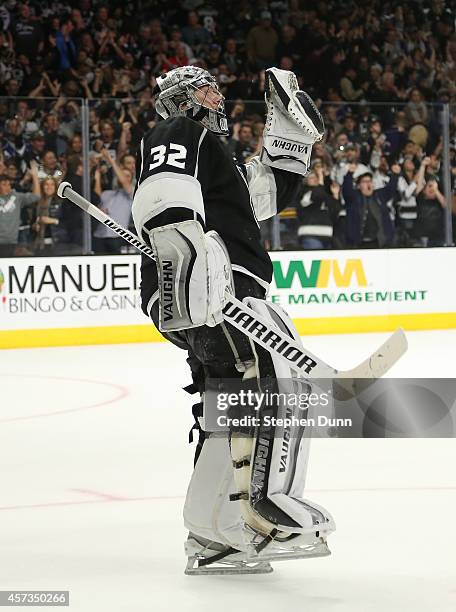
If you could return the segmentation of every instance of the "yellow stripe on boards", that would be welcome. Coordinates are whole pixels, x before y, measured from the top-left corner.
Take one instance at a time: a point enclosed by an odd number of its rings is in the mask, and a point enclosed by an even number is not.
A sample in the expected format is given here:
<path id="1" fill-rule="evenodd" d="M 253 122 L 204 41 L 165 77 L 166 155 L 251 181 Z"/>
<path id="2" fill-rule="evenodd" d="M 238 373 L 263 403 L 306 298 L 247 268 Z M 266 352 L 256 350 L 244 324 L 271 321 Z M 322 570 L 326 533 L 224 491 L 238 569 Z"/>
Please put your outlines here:
<path id="1" fill-rule="evenodd" d="M 141 325 L 70 328 L 10 330 L 0 332 L 0 349 L 81 345 L 137 343 L 165 341 L 163 337 L 152 324 Z M 392 331 L 400 327 L 406 330 L 424 330 L 456 328 L 456 312 L 448 313 L 410 314 L 346 317 L 305 318 L 293 319 L 300 335 L 341 334 Z"/>
<path id="2" fill-rule="evenodd" d="M 0 331 L 0 349 L 11 348 L 42 347 L 81 345 L 116 344 L 150 342 L 164 341 L 163 335 L 151 324 L 145 325 L 110 326 L 102 327 L 62 328 L 16 330 Z"/>
<path id="3" fill-rule="evenodd" d="M 449 313 L 413 314 L 356 316 L 351 317 L 305 318 L 293 319 L 297 329 L 300 335 L 342 334 L 393 331 L 400 327 L 408 331 L 456 328 L 456 312 Z"/>

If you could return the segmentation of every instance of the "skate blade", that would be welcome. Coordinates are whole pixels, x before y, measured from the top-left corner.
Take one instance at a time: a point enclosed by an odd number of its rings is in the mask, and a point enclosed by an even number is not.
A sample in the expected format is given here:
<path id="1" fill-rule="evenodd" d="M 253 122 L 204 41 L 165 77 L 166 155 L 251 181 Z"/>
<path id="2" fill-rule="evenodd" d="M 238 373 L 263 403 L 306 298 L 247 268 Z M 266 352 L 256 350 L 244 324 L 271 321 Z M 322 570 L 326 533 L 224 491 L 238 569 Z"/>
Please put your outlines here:
<path id="1" fill-rule="evenodd" d="M 266 549 L 261 552 L 260 555 L 261 560 L 267 562 L 273 561 L 303 559 L 331 556 L 331 552 L 327 545 L 326 541 L 325 541 L 294 548 L 282 549 L 278 547 L 271 548 L 270 550 Z M 255 558 L 258 559 L 254 551 L 249 551 L 247 558 L 247 562 L 253 562 Z"/>
<path id="2" fill-rule="evenodd" d="M 258 560 L 249 562 L 240 561 L 226 562 L 220 562 L 202 566 L 198 566 L 200 557 L 192 556 L 194 557 L 189 557 L 185 571 L 185 575 L 234 575 L 257 574 L 265 574 L 270 573 L 274 570 L 268 562 Z"/>

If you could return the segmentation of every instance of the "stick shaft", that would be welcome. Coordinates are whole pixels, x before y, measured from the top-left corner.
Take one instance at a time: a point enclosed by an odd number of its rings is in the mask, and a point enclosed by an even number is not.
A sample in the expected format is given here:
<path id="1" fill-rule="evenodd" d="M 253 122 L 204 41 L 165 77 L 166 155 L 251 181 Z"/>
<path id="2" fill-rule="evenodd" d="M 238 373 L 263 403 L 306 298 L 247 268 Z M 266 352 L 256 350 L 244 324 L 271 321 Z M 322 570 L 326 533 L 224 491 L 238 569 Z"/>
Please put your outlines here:
<path id="1" fill-rule="evenodd" d="M 97 207 L 95 206 L 77 192 L 67 183 L 62 183 L 59 189 L 59 195 L 68 199 L 90 215 L 109 228 L 137 249 L 152 259 L 155 259 L 152 249 L 134 234 L 118 224 L 110 217 Z"/>

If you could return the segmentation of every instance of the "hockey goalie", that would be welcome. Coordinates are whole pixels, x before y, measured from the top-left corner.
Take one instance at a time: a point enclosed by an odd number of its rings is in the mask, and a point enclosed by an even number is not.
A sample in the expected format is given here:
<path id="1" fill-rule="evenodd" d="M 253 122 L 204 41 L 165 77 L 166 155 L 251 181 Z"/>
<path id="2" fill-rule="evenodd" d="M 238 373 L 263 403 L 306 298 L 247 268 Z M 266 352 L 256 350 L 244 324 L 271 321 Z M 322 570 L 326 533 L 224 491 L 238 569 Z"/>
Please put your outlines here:
<path id="1" fill-rule="evenodd" d="M 194 468 L 185 503 L 184 518 L 189 534 L 185 547 L 188 558 L 187 573 L 259 573 L 271 571 L 270 561 L 328 555 L 327 537 L 336 527 L 328 511 L 304 497 L 309 439 L 305 435 L 295 438 L 285 469 L 278 459 L 284 444 L 283 431 L 269 431 L 267 444 L 256 429 L 223 435 L 205 428 L 205 383 L 209 378 L 236 379 L 250 388 L 259 380 L 292 379 L 293 373 L 279 360 L 222 319 L 227 290 L 299 342 L 299 336 L 290 318 L 281 308 L 266 301 L 273 266 L 260 240 L 259 222 L 275 215 L 289 203 L 302 176 L 308 172 L 313 144 L 324 136 L 323 118 L 308 95 L 299 89 L 295 74 L 272 67 L 266 71 L 266 92 L 267 114 L 261 154 L 244 165 L 235 163 L 219 136 L 229 134 L 223 99 L 214 78 L 202 68 L 182 66 L 158 78 L 154 94 L 157 113 L 163 119 L 143 137 L 137 161 L 137 184 L 133 205 L 133 218 L 138 234 L 153 249 L 156 261 L 143 257 L 141 272 L 142 310 L 169 340 L 187 352 L 193 383 L 188 390 L 199 395 L 193 410 L 199 435 Z M 254 478 L 261 463 L 264 478 Z"/>

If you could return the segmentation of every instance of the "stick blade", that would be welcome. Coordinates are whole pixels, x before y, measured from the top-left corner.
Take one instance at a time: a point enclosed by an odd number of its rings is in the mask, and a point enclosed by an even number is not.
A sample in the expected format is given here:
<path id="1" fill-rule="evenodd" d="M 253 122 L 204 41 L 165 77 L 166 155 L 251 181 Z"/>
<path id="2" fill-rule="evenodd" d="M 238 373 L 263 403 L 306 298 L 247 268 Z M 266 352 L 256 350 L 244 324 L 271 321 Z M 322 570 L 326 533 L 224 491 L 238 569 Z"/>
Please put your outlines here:
<path id="1" fill-rule="evenodd" d="M 377 379 L 383 376 L 400 358 L 406 351 L 408 347 L 408 343 L 404 332 L 400 327 L 368 358 L 356 367 L 350 370 L 342 371 L 338 372 L 335 378 L 335 386 L 334 391 L 336 399 L 343 401 L 352 398 L 372 384 Z"/>

